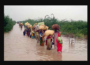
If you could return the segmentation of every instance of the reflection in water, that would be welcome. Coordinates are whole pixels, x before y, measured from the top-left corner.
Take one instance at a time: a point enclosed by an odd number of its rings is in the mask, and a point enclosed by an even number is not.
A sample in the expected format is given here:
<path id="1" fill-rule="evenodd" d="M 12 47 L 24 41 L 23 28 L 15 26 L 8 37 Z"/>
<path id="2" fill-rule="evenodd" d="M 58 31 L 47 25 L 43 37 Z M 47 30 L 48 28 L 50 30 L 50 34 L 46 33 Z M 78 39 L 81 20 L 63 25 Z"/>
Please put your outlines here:
<path id="1" fill-rule="evenodd" d="M 5 33 L 4 36 L 4 60 L 20 61 L 24 60 L 25 61 L 38 61 L 36 60 L 41 61 L 66 61 L 71 60 L 69 61 L 74 60 L 87 60 L 87 41 L 83 40 L 74 44 L 69 44 L 69 39 L 68 37 L 64 37 L 62 34 L 63 43 L 63 46 L 62 53 L 57 53 L 57 50 L 56 49 L 48 50 L 46 49 L 46 45 L 44 46 L 40 46 L 39 42 L 38 44 L 36 40 L 37 39 L 32 39 L 26 35 L 24 37 L 23 33 L 24 27 L 21 28 L 23 29 L 20 28 L 18 24 L 17 23 L 9 33 Z"/>
<path id="2" fill-rule="evenodd" d="M 58 60 L 62 61 L 62 53 L 58 53 L 57 56 L 57 62 Z"/>

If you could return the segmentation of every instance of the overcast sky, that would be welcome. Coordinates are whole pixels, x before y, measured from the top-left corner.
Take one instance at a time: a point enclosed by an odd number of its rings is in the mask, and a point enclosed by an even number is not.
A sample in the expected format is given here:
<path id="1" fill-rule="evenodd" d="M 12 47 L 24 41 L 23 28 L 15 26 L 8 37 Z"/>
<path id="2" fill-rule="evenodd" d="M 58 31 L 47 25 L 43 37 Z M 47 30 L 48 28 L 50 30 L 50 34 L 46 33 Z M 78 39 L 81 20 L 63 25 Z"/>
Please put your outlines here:
<path id="1" fill-rule="evenodd" d="M 41 6 L 35 5 L 27 5 L 29 6 L 21 5 L 23 6 L 15 5 L 9 5 L 11 6 L 7 5 L 4 5 L 4 13 L 5 15 L 9 15 L 9 17 L 16 21 L 21 21 L 31 18 L 29 19 L 33 19 L 44 18 L 46 14 L 47 15 L 51 16 L 52 12 L 53 13 L 56 19 L 57 18 L 59 20 L 63 20 L 64 19 L 69 20 L 73 19 L 71 20 L 82 20 L 87 21 L 87 6 L 86 5 L 80 6 L 81 5 L 77 6 L 74 5 L 74 6 L 69 5 L 71 6 L 67 5 L 57 5 L 59 6 L 55 5 L 49 6 L 51 5 L 47 6 L 49 5 L 39 5 Z"/>

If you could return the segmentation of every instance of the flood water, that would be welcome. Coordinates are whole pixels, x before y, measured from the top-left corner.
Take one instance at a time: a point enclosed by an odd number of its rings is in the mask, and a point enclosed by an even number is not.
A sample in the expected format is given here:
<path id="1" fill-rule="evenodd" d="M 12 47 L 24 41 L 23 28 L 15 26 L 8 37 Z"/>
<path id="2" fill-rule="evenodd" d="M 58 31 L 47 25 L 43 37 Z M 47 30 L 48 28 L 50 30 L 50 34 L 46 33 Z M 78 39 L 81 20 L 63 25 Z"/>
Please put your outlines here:
<path id="1" fill-rule="evenodd" d="M 68 37 L 64 37 L 63 35 L 61 36 L 63 40 L 63 45 L 62 54 L 58 53 L 57 54 L 57 50 L 53 48 L 52 50 L 48 50 L 47 51 L 46 46 L 40 46 L 39 42 L 38 44 L 36 40 L 37 39 L 32 39 L 26 35 L 24 36 L 23 34 L 24 26 L 22 30 L 20 28 L 18 24 L 15 24 L 12 30 L 8 33 L 4 33 L 4 61 L 87 61 L 87 40 L 83 40 L 79 41 L 76 40 L 76 43 L 72 45 L 69 44 L 69 39 Z"/>

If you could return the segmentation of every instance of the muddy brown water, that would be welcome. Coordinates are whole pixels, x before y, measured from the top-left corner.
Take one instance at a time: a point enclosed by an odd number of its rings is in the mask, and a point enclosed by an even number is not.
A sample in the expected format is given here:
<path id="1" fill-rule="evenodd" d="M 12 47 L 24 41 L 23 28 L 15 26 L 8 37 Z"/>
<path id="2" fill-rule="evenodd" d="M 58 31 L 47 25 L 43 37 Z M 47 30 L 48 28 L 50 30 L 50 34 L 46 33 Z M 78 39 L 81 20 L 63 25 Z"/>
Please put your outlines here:
<path id="1" fill-rule="evenodd" d="M 76 40 L 76 43 L 71 45 L 69 43 L 69 39 L 68 37 L 64 37 L 62 34 L 63 44 L 62 54 L 58 53 L 57 54 L 57 50 L 53 48 L 52 50 L 48 50 L 47 51 L 46 46 L 40 46 L 39 42 L 38 44 L 36 40 L 37 39 L 32 39 L 27 36 L 28 35 L 23 36 L 23 32 L 24 28 L 23 26 L 22 31 L 20 28 L 18 24 L 15 24 L 12 30 L 8 33 L 4 33 L 4 61 L 87 61 L 87 40 L 83 40 L 79 41 Z"/>

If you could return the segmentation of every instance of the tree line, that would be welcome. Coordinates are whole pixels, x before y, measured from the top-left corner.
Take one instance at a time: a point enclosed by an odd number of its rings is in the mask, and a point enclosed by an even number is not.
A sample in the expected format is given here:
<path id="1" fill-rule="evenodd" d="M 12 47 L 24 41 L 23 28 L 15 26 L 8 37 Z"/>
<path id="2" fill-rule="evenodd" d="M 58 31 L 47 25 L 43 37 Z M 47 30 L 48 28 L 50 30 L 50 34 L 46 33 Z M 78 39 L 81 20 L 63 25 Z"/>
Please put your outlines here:
<path id="1" fill-rule="evenodd" d="M 4 16 L 4 32 L 8 32 L 12 29 L 16 22 L 17 21 L 12 20 L 9 16 Z"/>
<path id="2" fill-rule="evenodd" d="M 22 21 L 18 21 L 18 22 L 22 22 L 24 25 L 27 21 L 28 22 L 33 25 L 34 25 L 34 23 L 42 22 L 46 23 L 44 24 L 50 28 L 48 29 L 52 29 L 52 25 L 55 24 L 61 25 L 60 26 L 60 30 L 62 34 L 66 35 L 70 35 L 79 37 L 83 38 L 81 37 L 87 36 L 87 22 L 85 21 L 80 20 L 76 21 L 72 20 L 71 21 L 63 20 L 60 21 L 55 18 L 56 17 L 51 18 L 50 17 L 46 18 L 42 19 L 43 18 L 35 20 L 34 19 L 30 19 Z"/>

